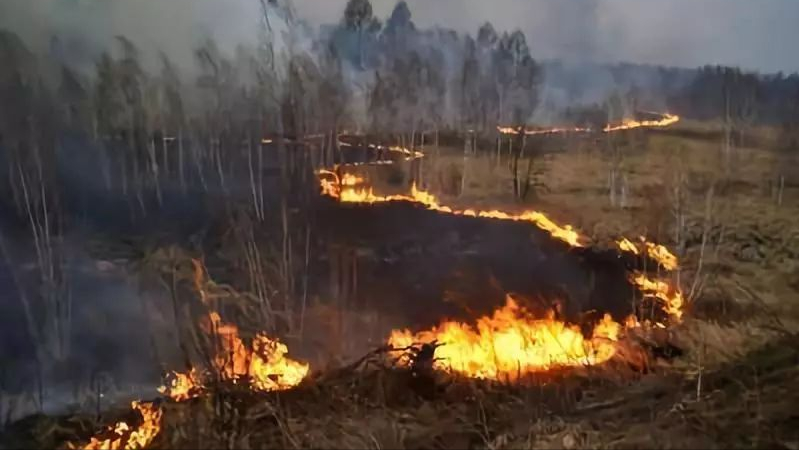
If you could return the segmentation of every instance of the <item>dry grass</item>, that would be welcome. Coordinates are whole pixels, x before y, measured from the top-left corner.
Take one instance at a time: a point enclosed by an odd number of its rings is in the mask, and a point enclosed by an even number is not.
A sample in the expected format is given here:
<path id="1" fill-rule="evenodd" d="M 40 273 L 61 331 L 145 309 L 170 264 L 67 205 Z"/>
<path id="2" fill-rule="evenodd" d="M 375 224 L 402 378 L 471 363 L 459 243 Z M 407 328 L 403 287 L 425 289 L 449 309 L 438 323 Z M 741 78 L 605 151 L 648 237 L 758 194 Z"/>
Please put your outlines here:
<path id="1" fill-rule="evenodd" d="M 612 207 L 608 197 L 608 176 L 610 164 L 604 142 L 573 142 L 573 150 L 537 155 L 532 163 L 540 169 L 539 181 L 544 187 L 538 189 L 535 196 L 521 203 L 514 201 L 507 157 L 498 163 L 493 152 L 464 161 L 458 150 L 442 151 L 441 156 L 428 165 L 426 177 L 433 191 L 447 197 L 447 201 L 472 206 L 497 206 L 540 209 L 561 221 L 575 225 L 596 242 L 603 244 L 621 235 L 633 237 L 645 235 L 679 250 L 675 237 L 677 207 L 683 218 L 682 239 L 686 240 L 682 257 L 684 270 L 689 275 L 697 267 L 703 234 L 707 223 L 708 256 L 704 261 L 706 274 L 711 273 L 713 279 L 708 291 L 740 302 L 765 304 L 781 313 L 799 314 L 799 228 L 795 225 L 799 212 L 799 188 L 786 188 L 782 205 L 777 205 L 773 197 L 773 176 L 780 162 L 774 152 L 760 148 L 740 148 L 735 151 L 736 168 L 725 183 L 719 164 L 721 142 L 701 140 L 663 132 L 651 133 L 644 131 L 618 145 L 624 146 L 623 171 L 627 180 L 629 194 L 626 208 Z M 463 191 L 450 189 L 440 180 L 459 177 L 467 173 Z M 688 124 L 681 127 L 691 129 L 704 127 L 713 131 L 713 124 Z M 768 143 L 770 130 L 760 130 Z M 708 215 L 708 189 L 713 188 Z"/>

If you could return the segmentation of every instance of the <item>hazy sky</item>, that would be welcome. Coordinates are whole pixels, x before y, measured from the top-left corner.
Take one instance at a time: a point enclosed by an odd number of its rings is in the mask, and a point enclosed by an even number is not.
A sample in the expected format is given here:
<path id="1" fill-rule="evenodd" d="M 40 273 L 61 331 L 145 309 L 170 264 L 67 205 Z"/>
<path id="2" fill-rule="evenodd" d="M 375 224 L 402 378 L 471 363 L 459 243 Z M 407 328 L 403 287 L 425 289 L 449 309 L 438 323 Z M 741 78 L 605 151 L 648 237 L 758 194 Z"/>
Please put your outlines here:
<path id="1" fill-rule="evenodd" d="M 705 64 L 721 63 L 768 71 L 799 71 L 799 0 L 408 0 L 416 23 L 423 27 L 438 24 L 461 31 L 475 32 L 482 22 L 491 21 L 498 30 L 520 28 L 525 32 L 535 57 L 542 58 L 560 57 L 601 61 L 624 61 L 694 67 Z M 238 40 L 254 39 L 257 14 L 257 0 L 0 0 L 0 25 L 24 34 L 30 39 L 41 39 L 55 29 L 91 35 L 101 45 L 115 34 L 124 34 L 147 47 L 157 46 L 173 53 L 186 52 L 202 36 L 213 34 L 217 39 L 231 44 Z M 346 0 L 292 0 L 299 15 L 314 24 L 339 21 Z M 372 0 L 377 14 L 386 18 L 396 0 Z"/>
<path id="2" fill-rule="evenodd" d="M 489 20 L 499 29 L 521 28 L 526 34 L 532 50 L 539 57 L 589 57 L 600 60 L 621 60 L 692 67 L 710 63 L 738 65 L 768 71 L 799 71 L 799 0 L 408 0 L 416 22 L 421 25 L 441 24 L 463 31 L 474 31 L 484 21 Z M 301 15 L 316 23 L 337 18 L 347 0 L 293 0 Z M 376 12 L 383 17 L 389 14 L 395 0 L 373 0 Z"/>

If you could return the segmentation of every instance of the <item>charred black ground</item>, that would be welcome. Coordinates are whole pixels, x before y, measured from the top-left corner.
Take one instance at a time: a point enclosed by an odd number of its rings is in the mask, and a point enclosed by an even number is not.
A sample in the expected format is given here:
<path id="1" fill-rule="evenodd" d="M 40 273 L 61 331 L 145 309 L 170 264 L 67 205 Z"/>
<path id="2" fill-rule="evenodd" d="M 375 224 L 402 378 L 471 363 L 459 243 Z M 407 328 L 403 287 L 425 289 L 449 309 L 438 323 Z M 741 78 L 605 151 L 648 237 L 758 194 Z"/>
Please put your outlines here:
<path id="1" fill-rule="evenodd" d="M 527 224 L 440 214 L 409 203 L 378 205 L 329 205 L 319 210 L 319 219 L 327 223 L 324 236 L 332 242 L 331 258 L 340 257 L 335 251 L 346 252 L 358 271 L 356 304 L 388 309 L 396 314 L 407 315 L 408 326 L 429 326 L 444 317 L 465 319 L 487 314 L 503 303 L 506 293 L 517 294 L 532 310 L 543 313 L 560 302 L 562 319 L 579 322 L 581 315 L 590 311 L 611 313 L 618 321 L 630 314 L 634 294 L 625 263 L 614 250 L 604 253 L 589 249 L 573 248 L 552 239 L 547 233 Z"/>

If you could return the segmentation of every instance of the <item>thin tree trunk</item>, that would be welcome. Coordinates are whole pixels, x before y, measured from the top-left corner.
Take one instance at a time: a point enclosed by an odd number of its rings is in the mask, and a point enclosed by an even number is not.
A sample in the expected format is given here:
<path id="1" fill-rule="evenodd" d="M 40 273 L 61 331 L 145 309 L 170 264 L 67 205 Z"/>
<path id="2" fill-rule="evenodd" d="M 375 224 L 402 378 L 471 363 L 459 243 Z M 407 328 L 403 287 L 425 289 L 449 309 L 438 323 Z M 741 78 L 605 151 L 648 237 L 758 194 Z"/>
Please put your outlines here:
<path id="1" fill-rule="evenodd" d="M 217 166 L 217 170 L 223 192 L 227 192 L 226 186 L 226 182 L 223 168 L 222 159 L 222 140 L 220 136 L 217 144 L 214 149 L 214 154 L 216 157 Z"/>
<path id="2" fill-rule="evenodd" d="M 461 182 L 460 191 L 458 196 L 460 197 L 464 194 L 466 186 L 467 181 L 468 163 L 468 156 L 467 152 L 468 148 L 468 140 L 464 140 L 463 164 L 462 162 L 463 167 L 461 175 Z"/>
<path id="3" fill-rule="evenodd" d="M 161 195 L 160 182 L 159 169 L 157 163 L 157 159 L 155 147 L 155 141 L 153 136 L 150 141 L 149 150 L 151 173 L 152 174 L 155 186 L 157 199 L 159 204 L 159 206 L 163 206 L 162 193 Z"/>
<path id="4" fill-rule="evenodd" d="M 183 134 L 183 129 L 180 127 L 178 135 L 178 162 L 179 178 L 182 190 L 185 194 L 186 190 L 186 184 L 184 168 L 184 157 Z"/>
<path id="5" fill-rule="evenodd" d="M 725 91 L 725 116 L 724 139 L 724 162 L 723 160 L 725 176 L 729 177 L 731 169 L 731 137 L 732 131 L 731 127 L 729 87 Z"/>
<path id="6" fill-rule="evenodd" d="M 161 166 L 164 174 L 168 176 L 169 174 L 168 148 L 167 140 L 162 137 L 162 162 Z"/>
<path id="7" fill-rule="evenodd" d="M 252 152 L 252 141 L 251 136 L 248 135 L 247 140 L 247 149 L 248 165 L 253 206 L 256 216 L 259 220 L 263 220 L 262 219 L 259 206 L 259 201 L 256 187 L 256 183 L 254 174 Z"/>
<path id="8" fill-rule="evenodd" d="M 499 167 L 501 164 L 501 158 L 502 138 L 502 134 L 498 134 L 500 135 L 497 137 L 496 156 L 495 167 Z"/>
<path id="9" fill-rule="evenodd" d="M 303 282 L 303 288 L 302 301 L 300 315 L 300 336 L 304 336 L 304 331 L 305 317 L 307 305 L 309 275 L 310 245 L 311 229 L 310 224 L 306 224 L 305 249 L 304 273 Z"/>
<path id="10" fill-rule="evenodd" d="M 528 158 L 526 175 L 524 187 L 522 194 L 522 200 L 526 199 L 530 191 L 535 189 L 531 189 L 531 179 L 533 163 L 533 157 Z"/>

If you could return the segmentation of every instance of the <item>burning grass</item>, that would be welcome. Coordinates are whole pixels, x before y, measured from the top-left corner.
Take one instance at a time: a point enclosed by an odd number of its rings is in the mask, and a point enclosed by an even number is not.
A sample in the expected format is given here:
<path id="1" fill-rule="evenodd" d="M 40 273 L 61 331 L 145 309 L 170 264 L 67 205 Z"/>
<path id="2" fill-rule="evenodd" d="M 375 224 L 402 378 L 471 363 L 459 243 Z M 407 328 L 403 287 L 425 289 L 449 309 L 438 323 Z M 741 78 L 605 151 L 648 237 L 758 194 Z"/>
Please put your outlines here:
<path id="1" fill-rule="evenodd" d="M 161 393 L 177 401 L 183 401 L 201 394 L 205 384 L 204 379 L 215 377 L 235 384 L 242 383 L 258 391 L 271 391 L 288 389 L 300 383 L 309 371 L 309 365 L 287 358 L 288 349 L 285 344 L 271 338 L 264 333 L 259 333 L 254 337 L 250 346 L 246 345 L 239 336 L 239 330 L 235 325 L 223 323 L 218 313 L 212 311 L 203 322 L 202 326 L 209 335 L 215 336 L 219 346 L 217 353 L 213 358 L 210 371 L 201 375 L 195 367 L 186 372 L 171 374 L 169 385 L 158 389 Z"/>
<path id="2" fill-rule="evenodd" d="M 68 442 L 68 448 L 79 448 L 89 450 L 112 449 L 137 449 L 146 448 L 161 431 L 161 423 L 163 412 L 159 405 L 153 403 L 133 401 L 131 405 L 131 409 L 141 414 L 141 423 L 132 425 L 124 421 L 118 422 L 112 427 L 91 438 L 90 442 L 84 446 L 77 446 Z"/>
<path id="3" fill-rule="evenodd" d="M 475 326 L 447 320 L 431 330 L 414 333 L 409 330 L 395 330 L 387 340 L 392 347 L 403 348 L 411 346 L 416 342 L 441 343 L 435 354 L 435 367 L 444 370 L 451 370 L 468 377 L 511 381 L 523 378 L 534 372 L 562 367 L 595 365 L 609 360 L 616 352 L 616 345 L 622 328 L 607 315 L 596 325 L 590 338 L 585 338 L 579 327 L 569 325 L 552 317 L 542 318 L 531 317 L 509 296 L 505 306 L 495 311 L 492 316 L 479 318 Z"/>
<path id="4" fill-rule="evenodd" d="M 387 338 L 391 348 L 383 348 L 348 366 L 311 374 L 307 365 L 288 358 L 285 344 L 259 333 L 248 344 L 240 338 L 237 327 L 223 322 L 213 310 L 203 321 L 204 332 L 217 336 L 219 347 L 208 372 L 194 368 L 172 376 L 163 392 L 172 399 L 164 403 L 133 403 L 142 421 L 123 421 L 104 429 L 88 441 L 86 448 L 139 448 L 148 444 L 161 448 L 207 447 L 378 448 L 422 447 L 426 448 L 657 447 L 742 446 L 795 448 L 797 423 L 790 407 L 796 402 L 796 342 L 781 341 L 776 347 L 744 356 L 736 363 L 713 363 L 709 353 L 730 349 L 730 331 L 713 333 L 690 320 L 682 326 L 688 358 L 674 366 L 662 359 L 669 339 L 658 338 L 665 324 L 628 321 L 622 325 L 605 316 L 589 334 L 552 316 L 534 318 L 510 298 L 505 306 L 471 324 L 447 320 L 427 331 L 396 330 Z M 320 172 L 322 192 L 343 202 L 370 203 L 401 201 L 420 203 L 437 212 L 502 220 L 528 220 L 572 247 L 590 243 L 574 231 L 574 238 L 557 234 L 573 228 L 545 221 L 530 220 L 501 211 L 457 210 L 441 205 L 438 199 L 414 186 L 410 195 L 378 196 L 368 187 L 366 178 L 337 170 Z M 645 298 L 654 299 L 675 325 L 681 322 L 686 304 L 682 293 L 670 279 L 632 272 L 629 280 Z M 616 242 L 619 251 L 655 260 L 658 272 L 678 269 L 678 259 L 662 245 L 622 238 Z M 736 341 L 742 348 L 755 340 L 743 335 Z M 708 334 L 728 336 L 709 343 Z M 85 442 L 86 433 L 70 442 Z M 426 345 L 436 353 L 423 355 Z"/>
<path id="5" fill-rule="evenodd" d="M 448 320 L 432 330 L 415 333 L 408 330 L 394 330 L 389 339 L 390 343 L 404 348 L 415 342 L 430 344 L 444 343 L 435 366 L 477 378 L 504 379 L 519 378 L 529 373 L 555 367 L 589 365 L 605 362 L 615 354 L 616 341 L 624 328 L 642 326 L 636 317 L 629 317 L 623 325 L 606 316 L 594 326 L 594 335 L 585 338 L 579 328 L 550 317 L 532 318 L 525 314 L 513 300 L 509 299 L 505 307 L 496 311 L 493 316 L 478 319 L 476 327 Z M 345 164 L 317 172 L 322 194 L 341 202 L 367 205 L 391 202 L 406 202 L 419 204 L 437 213 L 504 221 L 529 222 L 570 247 L 583 247 L 591 243 L 570 225 L 559 225 L 541 212 L 533 211 L 515 213 L 498 210 L 457 209 L 443 204 L 437 197 L 413 184 L 409 194 L 377 195 L 366 179 L 348 171 L 352 165 Z M 630 273 L 630 282 L 639 289 L 644 298 L 655 299 L 675 323 L 681 319 L 685 302 L 679 288 L 668 281 L 654 278 L 644 272 Z M 663 246 L 642 240 L 640 246 L 622 237 L 618 242 L 619 250 L 637 255 L 645 254 L 666 271 L 672 271 L 678 268 L 677 258 Z M 630 121 L 617 126 L 608 125 L 605 129 L 607 133 L 641 127 L 659 127 L 668 126 L 678 121 L 679 117 L 666 114 L 656 121 Z M 425 157 L 422 152 L 392 148 L 409 160 Z M 661 321 L 656 326 L 666 327 Z M 500 133 L 509 131 L 499 128 Z"/>
<path id="6" fill-rule="evenodd" d="M 540 374 L 533 382 L 523 385 L 464 377 L 456 373 L 439 372 L 431 379 L 405 366 L 392 364 L 384 351 L 376 351 L 350 365 L 317 373 L 295 388 L 272 392 L 254 391 L 229 381 L 210 384 L 204 396 L 181 402 L 168 401 L 158 404 L 159 431 L 148 444 L 154 448 L 635 448 L 790 448 L 797 439 L 797 420 L 792 408 L 799 398 L 796 382 L 799 377 L 796 342 L 784 339 L 727 363 L 711 365 L 701 372 L 660 362 L 644 374 L 620 363 L 568 371 L 553 370 Z M 42 418 L 36 432 L 7 443 L 30 448 L 56 447 L 53 440 L 78 432 L 75 419 Z M 707 341 L 703 351 L 710 352 L 728 346 L 723 342 Z M 701 342 L 686 348 L 699 349 Z M 143 416 L 130 423 L 142 423 Z"/>
<path id="7" fill-rule="evenodd" d="M 654 115 L 661 116 L 657 119 L 643 120 L 628 119 L 616 124 L 608 124 L 601 130 L 605 133 L 609 133 L 630 130 L 638 128 L 658 128 L 670 126 L 680 121 L 680 116 L 667 113 L 663 114 L 657 113 L 649 113 Z M 502 134 L 509 135 L 519 135 L 523 134 L 529 136 L 558 134 L 577 133 L 590 133 L 594 131 L 590 128 L 565 126 L 561 127 L 543 128 L 530 129 L 521 127 L 498 126 L 497 131 Z"/>

